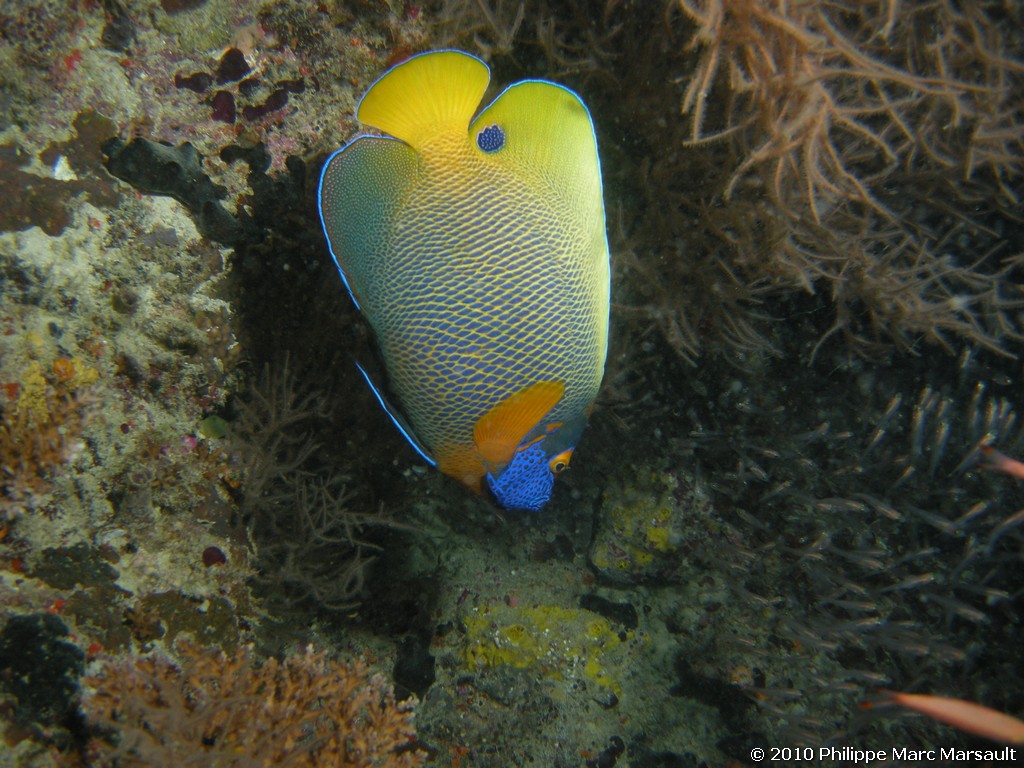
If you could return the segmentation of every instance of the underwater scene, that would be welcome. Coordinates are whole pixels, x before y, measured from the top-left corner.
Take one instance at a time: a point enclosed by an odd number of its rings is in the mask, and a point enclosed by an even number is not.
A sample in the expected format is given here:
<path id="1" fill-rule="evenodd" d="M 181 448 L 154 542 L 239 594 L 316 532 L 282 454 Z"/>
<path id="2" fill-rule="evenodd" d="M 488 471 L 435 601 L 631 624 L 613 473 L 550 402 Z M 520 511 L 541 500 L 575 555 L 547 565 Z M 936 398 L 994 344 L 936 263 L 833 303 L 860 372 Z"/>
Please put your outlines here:
<path id="1" fill-rule="evenodd" d="M 1024 2 L 1005 0 L 0 0 L 0 767 L 719 768 L 765 765 L 1011 765 L 1024 756 L 1024 205 Z"/>

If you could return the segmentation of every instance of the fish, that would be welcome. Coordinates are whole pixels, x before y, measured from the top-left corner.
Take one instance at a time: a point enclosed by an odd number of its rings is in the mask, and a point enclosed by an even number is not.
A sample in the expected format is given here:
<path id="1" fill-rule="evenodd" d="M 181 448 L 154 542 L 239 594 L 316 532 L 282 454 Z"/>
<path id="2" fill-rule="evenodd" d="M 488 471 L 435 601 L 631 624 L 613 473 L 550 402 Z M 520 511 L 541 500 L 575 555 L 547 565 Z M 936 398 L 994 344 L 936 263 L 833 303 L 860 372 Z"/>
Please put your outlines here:
<path id="1" fill-rule="evenodd" d="M 500 506 L 512 510 L 541 510 L 550 499 L 555 479 L 569 464 L 599 391 L 607 355 L 611 281 L 600 163 L 593 120 L 583 100 L 569 88 L 543 80 L 525 80 L 508 86 L 477 115 L 490 79 L 489 67 L 478 58 L 457 50 L 422 53 L 396 65 L 372 84 L 357 106 L 356 119 L 384 135 L 360 134 L 328 158 L 321 172 L 318 194 L 319 213 L 329 250 L 350 296 L 373 330 L 386 381 L 359 369 L 391 420 L 422 458 L 477 493 L 490 493 Z"/>
<path id="2" fill-rule="evenodd" d="M 981 452 L 984 457 L 984 463 L 980 466 L 984 469 L 1000 472 L 1009 475 L 1018 479 L 1024 479 L 1024 463 L 1016 459 L 1010 457 L 1000 452 L 989 444 L 981 445 Z"/>
<path id="3" fill-rule="evenodd" d="M 1006 744 L 1018 746 L 1024 745 L 1024 721 L 999 711 L 970 701 L 934 695 L 906 693 L 880 690 L 887 697 L 885 701 L 897 704 L 972 734 Z M 876 704 L 865 702 L 861 706 L 868 709 L 873 708 Z"/>

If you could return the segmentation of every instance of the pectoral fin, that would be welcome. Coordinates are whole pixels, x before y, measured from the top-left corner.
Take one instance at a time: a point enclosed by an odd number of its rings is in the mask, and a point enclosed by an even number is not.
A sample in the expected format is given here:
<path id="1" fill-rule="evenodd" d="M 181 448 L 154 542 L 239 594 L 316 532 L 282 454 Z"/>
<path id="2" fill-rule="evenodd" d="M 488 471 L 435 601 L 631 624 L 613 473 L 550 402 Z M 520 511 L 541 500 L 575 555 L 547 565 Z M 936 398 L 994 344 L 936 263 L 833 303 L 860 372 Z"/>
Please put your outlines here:
<path id="1" fill-rule="evenodd" d="M 516 450 L 530 433 L 564 396 L 565 386 L 562 381 L 542 381 L 529 386 L 507 397 L 480 418 L 474 428 L 474 442 L 478 453 L 485 463 L 494 468 L 503 466 L 511 460 Z"/>

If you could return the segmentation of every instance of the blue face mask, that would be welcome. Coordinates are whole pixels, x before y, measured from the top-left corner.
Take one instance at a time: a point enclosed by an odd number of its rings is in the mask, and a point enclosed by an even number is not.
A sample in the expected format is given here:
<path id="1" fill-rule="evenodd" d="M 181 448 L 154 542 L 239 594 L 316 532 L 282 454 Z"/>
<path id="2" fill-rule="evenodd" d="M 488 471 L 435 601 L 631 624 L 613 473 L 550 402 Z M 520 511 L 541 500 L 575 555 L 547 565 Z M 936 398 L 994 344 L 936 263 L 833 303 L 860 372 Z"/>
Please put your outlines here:
<path id="1" fill-rule="evenodd" d="M 516 454 L 506 468 L 497 477 L 490 472 L 486 476 L 488 485 L 498 503 L 504 508 L 534 511 L 540 510 L 548 501 L 552 492 L 555 476 L 550 467 L 550 460 L 542 446 L 542 442 L 537 442 Z"/>

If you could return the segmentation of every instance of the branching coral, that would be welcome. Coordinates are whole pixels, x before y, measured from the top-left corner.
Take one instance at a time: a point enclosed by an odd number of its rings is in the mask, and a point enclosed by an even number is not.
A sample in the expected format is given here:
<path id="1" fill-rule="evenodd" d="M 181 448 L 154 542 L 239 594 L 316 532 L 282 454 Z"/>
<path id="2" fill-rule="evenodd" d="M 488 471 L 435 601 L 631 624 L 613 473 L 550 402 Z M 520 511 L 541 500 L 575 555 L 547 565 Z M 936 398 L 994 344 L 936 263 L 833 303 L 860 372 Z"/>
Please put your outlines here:
<path id="1" fill-rule="evenodd" d="M 137 657 L 118 663 L 108 663 L 85 681 L 92 690 L 83 701 L 86 715 L 95 724 L 115 731 L 116 743 L 96 742 L 100 765 L 171 767 L 176 766 L 336 766 L 340 768 L 410 768 L 424 764 L 424 753 L 414 748 L 413 702 L 397 702 L 390 685 L 361 661 L 344 664 L 328 660 L 324 653 L 310 650 L 280 662 L 270 658 L 259 665 L 249 650 L 243 649 L 233 655 L 179 642 L 180 667 L 158 656 Z"/>
<path id="2" fill-rule="evenodd" d="M 449 44 L 471 37 L 478 51 L 488 59 L 493 55 L 507 55 L 511 50 L 524 18 L 526 3 L 515 0 L 496 0 L 444 0 L 439 10 L 437 23 L 439 27 L 438 43 Z"/>
<path id="3" fill-rule="evenodd" d="M 232 475 L 237 482 L 250 537 L 256 551 L 259 581 L 291 607 L 303 599 L 333 610 L 343 610 L 359 604 L 366 573 L 380 547 L 365 538 L 369 528 L 402 527 L 380 514 L 358 512 L 349 507 L 353 496 L 347 492 L 345 477 L 327 472 L 315 465 L 317 425 L 326 422 L 329 410 L 321 393 L 302 388 L 286 361 L 277 368 L 267 368 L 246 399 L 238 404 L 240 415 L 233 426 L 231 441 L 238 466 Z"/>
<path id="4" fill-rule="evenodd" d="M 725 204 L 765 196 L 789 231 L 766 254 L 765 268 L 808 290 L 828 284 L 838 313 L 834 328 L 864 345 L 890 337 L 912 346 L 919 336 L 948 346 L 955 336 L 1004 352 L 1007 342 L 1024 336 L 1017 314 L 1024 297 L 1013 279 L 1014 266 L 999 264 L 997 228 L 1013 219 L 1024 162 L 1024 142 L 1019 107 L 1024 91 L 1024 63 L 1011 58 L 1017 24 L 1008 24 L 1002 3 L 974 3 L 962 6 L 941 0 L 906 5 L 893 0 L 829 3 L 764 0 L 678 0 L 678 6 L 695 26 L 686 50 L 697 53 L 696 67 L 682 95 L 681 109 L 689 118 L 688 143 L 695 148 L 725 142 L 734 158 L 720 195 Z M 747 252 L 763 246 L 745 242 Z"/>
<path id="5" fill-rule="evenodd" d="M 260 581 L 292 605 L 300 601 L 311 601 L 317 606 L 337 611 L 346 610 L 358 605 L 363 596 L 367 572 L 382 547 L 366 539 L 364 533 L 372 527 L 400 527 L 380 514 L 361 513 L 349 508 L 352 497 L 336 475 L 327 482 L 294 476 L 290 485 L 282 483 L 276 493 L 263 499 L 254 516 L 250 530 L 259 553 Z"/>
<path id="6" fill-rule="evenodd" d="M 237 403 L 239 415 L 231 430 L 237 461 L 233 474 L 241 485 L 245 506 L 250 509 L 258 508 L 263 497 L 271 493 L 275 483 L 296 473 L 319 447 L 313 436 L 313 425 L 316 420 L 326 418 L 330 412 L 320 393 L 303 389 L 298 384 L 286 358 L 279 367 L 266 366 L 259 379 L 249 389 L 246 397 Z"/>
<path id="7" fill-rule="evenodd" d="M 702 50 L 697 68 L 683 95 L 682 112 L 691 115 L 691 142 L 700 143 L 735 133 L 752 142 L 724 191 L 727 199 L 746 174 L 761 169 L 778 201 L 788 202 L 796 192 L 816 220 L 841 199 L 872 205 L 887 216 L 890 212 L 876 200 L 862 170 L 865 162 L 878 162 L 881 175 L 922 155 L 947 168 L 964 163 L 967 178 L 977 168 L 973 154 L 997 156 L 1006 138 L 1001 131 L 980 131 L 982 124 L 1013 118 L 1004 78 L 1024 71 L 1023 65 L 999 54 L 998 39 L 995 55 L 980 47 L 979 36 L 995 29 L 977 8 L 962 13 L 946 3 L 925 3 L 897 24 L 898 1 L 858 3 L 839 10 L 817 3 L 784 3 L 761 0 L 719 0 L 703 3 L 680 0 L 680 6 L 699 26 L 688 47 Z M 708 95 L 722 70 L 728 70 L 728 86 L 734 99 L 721 133 L 703 134 Z M 997 174 L 1008 159 L 1021 169 L 1020 143 L 994 164 Z M 975 127 L 966 156 L 957 136 L 966 123 Z M 924 45 L 923 26 L 943 29 L 936 43 Z M 981 63 L 983 75 L 959 80 L 960 73 Z"/>
<path id="8" fill-rule="evenodd" d="M 607 75 L 607 64 L 615 55 L 614 39 L 621 28 L 609 19 L 618 3 L 613 0 L 607 3 L 602 17 L 595 18 L 595 8 L 586 3 L 562 3 L 545 0 L 442 0 L 433 23 L 435 46 L 464 47 L 488 60 L 517 55 L 520 47 L 540 48 L 544 55 L 549 76 L 564 76 L 571 73 L 588 75 L 600 72 Z"/>

